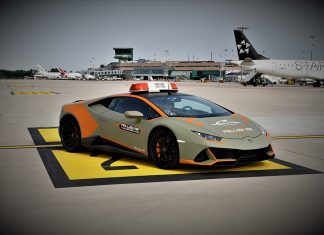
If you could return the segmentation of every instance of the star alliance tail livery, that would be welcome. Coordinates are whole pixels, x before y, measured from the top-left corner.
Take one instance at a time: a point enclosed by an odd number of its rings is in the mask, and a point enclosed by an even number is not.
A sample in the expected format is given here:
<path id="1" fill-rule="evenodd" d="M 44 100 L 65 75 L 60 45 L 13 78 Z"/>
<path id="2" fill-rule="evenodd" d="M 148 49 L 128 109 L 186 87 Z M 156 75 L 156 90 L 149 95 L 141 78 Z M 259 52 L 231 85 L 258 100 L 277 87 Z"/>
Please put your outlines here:
<path id="1" fill-rule="evenodd" d="M 302 60 L 281 60 L 269 59 L 257 53 L 253 46 L 241 30 L 234 30 L 236 45 L 238 56 L 240 61 L 233 61 L 231 62 L 248 69 L 255 70 L 255 72 L 270 75 L 277 76 L 285 78 L 308 78 L 316 80 L 314 84 L 315 88 L 321 86 L 321 81 L 324 81 L 324 61 Z"/>

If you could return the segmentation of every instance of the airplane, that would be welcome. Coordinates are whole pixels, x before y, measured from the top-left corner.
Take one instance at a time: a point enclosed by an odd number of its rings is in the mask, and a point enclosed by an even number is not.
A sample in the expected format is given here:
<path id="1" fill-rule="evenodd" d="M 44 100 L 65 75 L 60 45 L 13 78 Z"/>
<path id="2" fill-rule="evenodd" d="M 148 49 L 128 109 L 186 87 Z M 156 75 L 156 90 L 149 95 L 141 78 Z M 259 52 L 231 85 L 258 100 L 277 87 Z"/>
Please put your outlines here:
<path id="1" fill-rule="evenodd" d="M 60 72 L 62 76 L 62 77 L 70 79 L 82 79 L 82 75 L 79 73 L 72 73 L 74 72 L 70 73 L 67 73 L 64 69 L 60 68 L 57 69 L 60 71 Z"/>
<path id="2" fill-rule="evenodd" d="M 36 65 L 38 73 L 38 74 L 34 76 L 40 76 L 51 79 L 58 79 L 62 78 L 61 73 L 59 72 L 48 72 L 43 68 L 39 65 Z"/>
<path id="3" fill-rule="evenodd" d="M 244 34 L 241 30 L 234 30 L 237 51 L 240 61 L 230 61 L 233 63 L 245 68 L 253 70 L 256 73 L 266 74 L 274 76 L 289 78 L 305 78 L 314 79 L 315 81 L 313 85 L 315 87 L 321 87 L 321 81 L 324 81 L 324 61 L 302 60 L 282 60 L 270 59 L 258 53 Z"/>
<path id="4" fill-rule="evenodd" d="M 95 76 L 90 74 L 83 74 L 84 79 L 89 80 L 96 80 Z"/>

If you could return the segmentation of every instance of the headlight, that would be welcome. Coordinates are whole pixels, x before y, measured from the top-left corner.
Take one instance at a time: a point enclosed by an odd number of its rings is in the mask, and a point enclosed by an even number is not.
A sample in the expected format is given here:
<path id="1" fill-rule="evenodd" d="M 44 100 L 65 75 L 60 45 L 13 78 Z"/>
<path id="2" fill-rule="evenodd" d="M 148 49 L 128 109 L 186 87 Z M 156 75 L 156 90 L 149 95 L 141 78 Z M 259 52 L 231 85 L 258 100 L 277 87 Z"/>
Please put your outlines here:
<path id="1" fill-rule="evenodd" d="M 263 135 L 267 135 L 267 133 L 266 128 L 265 130 L 262 126 L 261 128 L 261 131 Z"/>
<path id="2" fill-rule="evenodd" d="M 222 137 L 214 136 L 215 135 L 210 135 L 208 134 L 195 131 L 192 130 L 192 132 L 200 136 L 201 137 L 206 140 L 217 141 L 221 141 L 222 139 Z"/>
<path id="3" fill-rule="evenodd" d="M 269 132 L 266 131 L 266 128 L 265 130 L 262 126 L 261 128 L 262 136 L 263 134 L 266 138 L 270 138 L 270 136 Z"/>

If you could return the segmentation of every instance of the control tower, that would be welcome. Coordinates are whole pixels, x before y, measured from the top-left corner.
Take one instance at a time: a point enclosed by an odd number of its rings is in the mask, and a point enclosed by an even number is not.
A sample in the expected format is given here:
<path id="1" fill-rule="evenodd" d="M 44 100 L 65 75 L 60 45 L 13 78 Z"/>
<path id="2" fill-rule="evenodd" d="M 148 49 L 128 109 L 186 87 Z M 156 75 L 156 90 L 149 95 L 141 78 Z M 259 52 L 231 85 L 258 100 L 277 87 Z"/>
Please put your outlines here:
<path id="1" fill-rule="evenodd" d="M 112 48 L 115 50 L 115 54 L 114 58 L 119 60 L 119 62 L 122 62 L 133 61 L 133 48 Z"/>

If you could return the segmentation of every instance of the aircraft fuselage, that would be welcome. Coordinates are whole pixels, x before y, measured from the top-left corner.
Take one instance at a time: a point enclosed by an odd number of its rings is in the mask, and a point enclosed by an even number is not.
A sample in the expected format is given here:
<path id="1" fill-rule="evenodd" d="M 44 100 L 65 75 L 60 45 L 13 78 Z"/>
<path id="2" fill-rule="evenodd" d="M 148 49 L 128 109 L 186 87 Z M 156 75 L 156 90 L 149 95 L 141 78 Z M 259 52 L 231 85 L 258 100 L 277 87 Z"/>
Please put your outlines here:
<path id="1" fill-rule="evenodd" d="M 257 72 L 287 78 L 311 78 L 317 80 L 324 80 L 324 61 L 320 61 L 298 60 L 278 60 L 270 59 L 268 60 L 253 60 L 253 65 L 246 65 L 242 64 L 242 67 L 250 69 L 255 69 Z"/>

